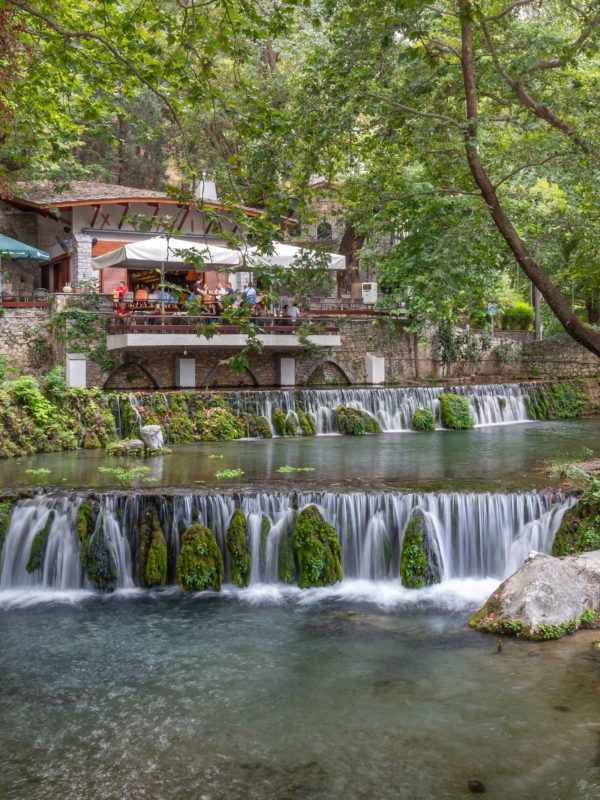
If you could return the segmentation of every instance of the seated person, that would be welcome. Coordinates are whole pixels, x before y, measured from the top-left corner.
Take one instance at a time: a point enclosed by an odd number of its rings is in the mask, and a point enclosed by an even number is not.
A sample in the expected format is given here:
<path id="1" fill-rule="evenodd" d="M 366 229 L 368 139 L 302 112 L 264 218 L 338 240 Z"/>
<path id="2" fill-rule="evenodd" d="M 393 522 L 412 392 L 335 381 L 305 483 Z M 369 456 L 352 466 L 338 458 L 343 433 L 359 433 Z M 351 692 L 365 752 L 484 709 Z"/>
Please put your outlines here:
<path id="1" fill-rule="evenodd" d="M 117 312 L 116 312 L 118 316 L 122 317 L 130 315 L 131 311 L 123 300 L 120 300 L 118 304 Z"/>
<path id="2" fill-rule="evenodd" d="M 292 320 L 292 324 L 296 324 L 300 315 L 300 308 L 294 303 L 287 308 L 287 316 Z"/>

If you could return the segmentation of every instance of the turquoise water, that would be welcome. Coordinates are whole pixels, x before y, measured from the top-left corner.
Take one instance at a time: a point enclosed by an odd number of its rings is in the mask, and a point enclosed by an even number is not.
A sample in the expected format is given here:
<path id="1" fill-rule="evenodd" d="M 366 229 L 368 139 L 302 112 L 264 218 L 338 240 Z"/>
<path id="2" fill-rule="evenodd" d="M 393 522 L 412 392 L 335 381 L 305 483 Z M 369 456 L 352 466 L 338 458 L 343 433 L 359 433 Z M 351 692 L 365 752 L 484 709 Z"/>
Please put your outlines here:
<path id="1" fill-rule="evenodd" d="M 0 749 L 2 756 L 0 795 L 4 798 L 103 798 L 179 798 L 183 800 L 417 800 L 468 797 L 467 781 L 482 780 L 491 799 L 586 800 L 600 796 L 600 693 L 600 657 L 579 637 L 551 644 L 524 644 L 505 640 L 498 654 L 496 639 L 471 632 L 465 622 L 468 611 L 477 605 L 487 589 L 466 584 L 422 594 L 420 601 L 387 603 L 371 586 L 371 603 L 358 584 L 337 592 L 258 591 L 183 598 L 177 594 L 95 598 L 71 597 L 71 603 L 14 607 L 0 615 Z"/>
<path id="2" fill-rule="evenodd" d="M 524 490 L 546 485 L 548 481 L 543 471 L 535 469 L 546 459 L 581 458 L 583 449 L 597 447 L 600 440 L 600 419 L 587 419 L 487 427 L 469 431 L 440 431 L 433 433 L 391 433 L 360 437 L 331 436 L 314 438 L 289 438 L 175 445 L 171 455 L 150 458 L 142 463 L 149 468 L 146 479 L 134 480 L 132 485 L 164 486 L 220 483 L 225 486 L 238 487 L 257 482 L 278 485 L 357 487 L 378 490 L 386 488 L 471 488 L 485 490 L 507 488 Z M 0 460 L 0 486 L 7 487 L 40 484 L 65 488 L 111 488 L 117 486 L 114 476 L 98 472 L 101 466 L 120 467 L 124 460 L 108 457 L 101 451 L 75 451 L 68 453 L 46 454 L 29 458 Z M 219 480 L 215 472 L 225 469 L 242 469 L 244 474 L 237 479 Z M 314 471 L 289 474 L 277 472 L 282 466 L 309 467 Z M 26 473 L 41 468 L 51 471 L 40 475 Z"/>

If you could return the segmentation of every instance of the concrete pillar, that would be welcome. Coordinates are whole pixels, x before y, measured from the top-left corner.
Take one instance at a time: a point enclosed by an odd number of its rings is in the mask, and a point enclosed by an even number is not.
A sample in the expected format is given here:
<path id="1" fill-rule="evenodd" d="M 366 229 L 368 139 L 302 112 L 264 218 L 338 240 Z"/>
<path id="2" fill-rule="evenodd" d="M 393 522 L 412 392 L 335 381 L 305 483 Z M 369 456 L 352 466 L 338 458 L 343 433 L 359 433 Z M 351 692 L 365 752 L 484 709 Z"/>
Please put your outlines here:
<path id="1" fill-rule="evenodd" d="M 87 388 L 87 360 L 85 354 L 76 353 L 72 353 L 66 355 L 66 380 L 69 387 L 74 388 Z"/>
<path id="2" fill-rule="evenodd" d="M 91 262 L 92 258 L 92 237 L 86 234 L 79 233 L 75 233 L 74 237 L 77 249 L 72 258 L 72 273 L 71 277 L 74 282 L 89 282 L 98 277 L 99 273 L 93 270 Z"/>
<path id="3" fill-rule="evenodd" d="M 367 352 L 366 357 L 366 364 L 367 384 L 381 384 L 385 383 L 385 358 L 380 356 L 376 356 Z"/>
<path id="4" fill-rule="evenodd" d="M 180 388 L 196 388 L 196 358 L 188 358 L 176 357 L 176 385 Z"/>
<path id="5" fill-rule="evenodd" d="M 279 360 L 279 367 L 278 374 L 280 386 L 296 386 L 296 369 L 295 358 L 291 357 L 281 357 Z"/>

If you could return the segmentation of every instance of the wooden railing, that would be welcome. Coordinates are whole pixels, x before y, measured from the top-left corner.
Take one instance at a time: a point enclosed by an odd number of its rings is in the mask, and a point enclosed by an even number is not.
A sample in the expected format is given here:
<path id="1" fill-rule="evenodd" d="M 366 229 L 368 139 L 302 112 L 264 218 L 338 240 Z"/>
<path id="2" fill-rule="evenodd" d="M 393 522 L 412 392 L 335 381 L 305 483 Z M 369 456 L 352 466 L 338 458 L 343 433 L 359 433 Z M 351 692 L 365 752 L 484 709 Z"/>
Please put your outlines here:
<path id="1" fill-rule="evenodd" d="M 138 312 L 122 316 L 114 314 L 108 324 L 108 334 L 127 334 L 134 333 L 157 334 L 173 333 L 178 334 L 196 334 L 208 323 L 218 323 L 218 334 L 237 334 L 243 332 L 241 326 L 222 321 L 217 317 L 208 315 L 204 316 L 190 316 L 179 314 L 142 313 Z M 294 335 L 299 335 L 300 324 L 281 317 L 256 317 L 251 320 L 263 334 Z M 339 328 L 330 320 L 320 319 L 316 323 L 310 319 L 307 333 L 311 335 L 328 334 L 338 334 Z"/>
<path id="2" fill-rule="evenodd" d="M 50 308 L 51 303 L 50 298 L 47 292 L 23 292 L 9 293 L 3 292 L 0 296 L 0 305 L 4 308 Z"/>

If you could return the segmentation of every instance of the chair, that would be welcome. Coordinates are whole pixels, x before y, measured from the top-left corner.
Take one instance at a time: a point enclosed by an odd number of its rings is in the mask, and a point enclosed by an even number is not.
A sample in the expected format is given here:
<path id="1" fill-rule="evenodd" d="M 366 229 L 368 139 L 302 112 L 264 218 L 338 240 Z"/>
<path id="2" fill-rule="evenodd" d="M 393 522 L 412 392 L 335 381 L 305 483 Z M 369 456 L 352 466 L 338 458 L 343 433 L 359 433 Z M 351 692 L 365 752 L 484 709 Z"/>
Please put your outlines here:
<path id="1" fill-rule="evenodd" d="M 148 291 L 149 290 L 140 288 L 141 289 L 136 289 L 134 295 L 134 299 L 137 301 L 147 301 L 148 299 Z"/>

